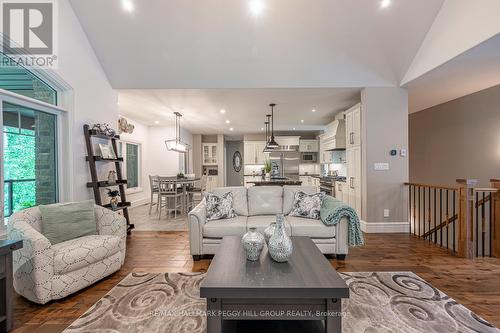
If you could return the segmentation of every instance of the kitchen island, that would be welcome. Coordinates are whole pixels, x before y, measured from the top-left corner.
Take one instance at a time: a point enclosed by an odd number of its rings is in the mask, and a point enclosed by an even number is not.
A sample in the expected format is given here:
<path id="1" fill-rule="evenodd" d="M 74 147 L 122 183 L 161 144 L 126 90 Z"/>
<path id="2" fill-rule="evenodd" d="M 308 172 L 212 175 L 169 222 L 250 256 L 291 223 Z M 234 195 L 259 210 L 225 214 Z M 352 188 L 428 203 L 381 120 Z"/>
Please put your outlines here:
<path id="1" fill-rule="evenodd" d="M 275 186 L 294 185 L 301 185 L 303 181 L 286 178 L 272 178 L 268 179 L 264 178 L 258 178 L 254 180 L 247 181 L 247 183 L 252 184 L 256 186 Z"/>

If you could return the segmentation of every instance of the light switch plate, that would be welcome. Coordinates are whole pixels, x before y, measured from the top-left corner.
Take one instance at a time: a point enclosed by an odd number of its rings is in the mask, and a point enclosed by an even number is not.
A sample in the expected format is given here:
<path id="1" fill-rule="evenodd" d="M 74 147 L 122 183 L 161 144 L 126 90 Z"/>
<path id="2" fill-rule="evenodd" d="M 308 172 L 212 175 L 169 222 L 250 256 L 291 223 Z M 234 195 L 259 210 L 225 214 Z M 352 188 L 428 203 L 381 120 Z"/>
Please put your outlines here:
<path id="1" fill-rule="evenodd" d="M 389 163 L 374 163 L 374 170 L 378 171 L 389 170 Z"/>
<path id="2" fill-rule="evenodd" d="M 389 217 L 390 216 L 390 212 L 389 209 L 384 209 L 384 217 Z"/>

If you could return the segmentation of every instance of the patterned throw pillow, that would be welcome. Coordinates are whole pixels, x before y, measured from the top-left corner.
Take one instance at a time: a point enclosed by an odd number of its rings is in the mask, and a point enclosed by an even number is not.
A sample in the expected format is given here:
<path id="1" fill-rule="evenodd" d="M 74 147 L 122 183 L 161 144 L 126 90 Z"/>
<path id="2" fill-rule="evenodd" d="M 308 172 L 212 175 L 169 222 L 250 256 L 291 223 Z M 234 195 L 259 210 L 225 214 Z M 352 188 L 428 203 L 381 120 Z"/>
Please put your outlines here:
<path id="1" fill-rule="evenodd" d="M 315 219 L 320 219 L 320 212 L 322 201 L 325 196 L 324 192 L 317 193 L 309 195 L 301 191 L 297 191 L 294 196 L 294 201 L 292 210 L 289 214 L 289 216 L 294 216 Z"/>
<path id="2" fill-rule="evenodd" d="M 227 219 L 231 218 L 236 217 L 233 206 L 233 196 L 231 192 L 227 192 L 221 196 L 218 196 L 212 193 L 205 193 L 206 205 L 206 211 L 207 221 L 222 219 Z"/>

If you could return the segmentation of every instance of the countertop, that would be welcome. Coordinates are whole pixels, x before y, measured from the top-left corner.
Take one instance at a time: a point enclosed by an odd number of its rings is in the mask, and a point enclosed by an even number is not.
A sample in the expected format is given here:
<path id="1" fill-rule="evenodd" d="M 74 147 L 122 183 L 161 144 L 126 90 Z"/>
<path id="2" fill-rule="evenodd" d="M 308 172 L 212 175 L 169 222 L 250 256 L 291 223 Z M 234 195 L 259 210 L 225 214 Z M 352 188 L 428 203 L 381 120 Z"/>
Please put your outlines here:
<path id="1" fill-rule="evenodd" d="M 247 183 L 252 183 L 256 185 L 254 186 L 273 186 L 294 185 L 300 185 L 303 183 L 299 180 L 285 179 L 261 179 L 257 180 L 247 181 Z"/>

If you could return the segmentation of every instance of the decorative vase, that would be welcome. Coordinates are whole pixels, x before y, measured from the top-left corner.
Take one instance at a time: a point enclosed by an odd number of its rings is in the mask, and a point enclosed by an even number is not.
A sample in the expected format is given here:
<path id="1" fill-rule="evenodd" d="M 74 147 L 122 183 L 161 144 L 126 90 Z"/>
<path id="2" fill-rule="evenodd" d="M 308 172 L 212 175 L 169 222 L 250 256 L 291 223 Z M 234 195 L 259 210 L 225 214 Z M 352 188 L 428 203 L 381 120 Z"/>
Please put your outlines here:
<path id="1" fill-rule="evenodd" d="M 284 219 L 284 214 L 276 214 L 276 228 L 274 233 L 271 237 L 268 245 L 269 253 L 272 259 L 277 262 L 287 262 L 291 255 L 293 251 L 293 246 L 292 242 L 290 238 L 286 233 Z"/>
<path id="2" fill-rule="evenodd" d="M 111 197 L 110 202 L 110 203 L 112 210 L 116 210 L 118 207 L 118 198 L 116 197 Z"/>
<path id="3" fill-rule="evenodd" d="M 269 241 L 273 234 L 274 234 L 276 227 L 276 222 L 272 222 L 264 231 L 264 235 L 265 241 L 267 246 L 269 246 Z"/>
<path id="4" fill-rule="evenodd" d="M 242 237 L 242 244 L 246 254 L 247 259 L 251 261 L 257 261 L 259 258 L 265 242 L 264 236 L 260 233 L 256 231 L 256 228 L 250 228 L 248 232 Z"/>
<path id="5" fill-rule="evenodd" d="M 270 180 L 271 176 L 272 175 L 268 172 L 269 173 L 265 173 L 265 178 L 266 180 Z"/>

